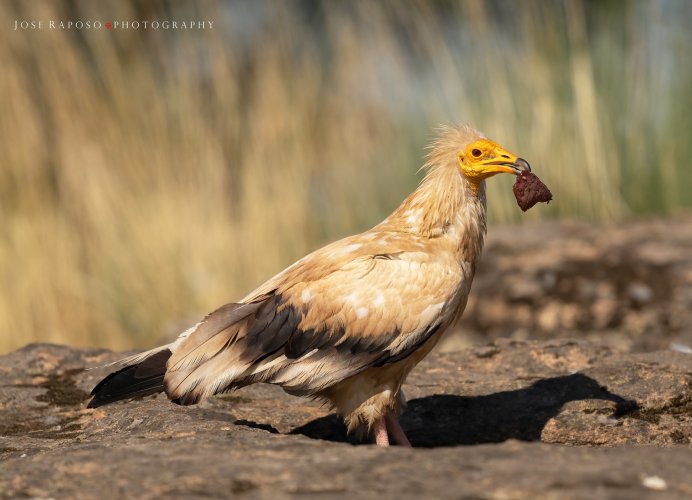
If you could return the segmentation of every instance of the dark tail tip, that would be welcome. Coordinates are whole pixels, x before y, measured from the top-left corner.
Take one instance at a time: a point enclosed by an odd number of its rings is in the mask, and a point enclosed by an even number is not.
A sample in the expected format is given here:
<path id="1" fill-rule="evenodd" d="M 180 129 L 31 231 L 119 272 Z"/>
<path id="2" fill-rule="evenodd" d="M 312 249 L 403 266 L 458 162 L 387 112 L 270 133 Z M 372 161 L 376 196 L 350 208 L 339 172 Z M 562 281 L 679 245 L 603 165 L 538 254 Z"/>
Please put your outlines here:
<path id="1" fill-rule="evenodd" d="M 121 400 L 155 394 L 164 391 L 163 381 L 166 369 L 166 363 L 171 355 L 171 351 L 167 349 L 155 354 L 136 365 L 131 365 L 108 375 L 95 386 L 91 393 L 93 397 L 86 407 L 94 408 Z"/>

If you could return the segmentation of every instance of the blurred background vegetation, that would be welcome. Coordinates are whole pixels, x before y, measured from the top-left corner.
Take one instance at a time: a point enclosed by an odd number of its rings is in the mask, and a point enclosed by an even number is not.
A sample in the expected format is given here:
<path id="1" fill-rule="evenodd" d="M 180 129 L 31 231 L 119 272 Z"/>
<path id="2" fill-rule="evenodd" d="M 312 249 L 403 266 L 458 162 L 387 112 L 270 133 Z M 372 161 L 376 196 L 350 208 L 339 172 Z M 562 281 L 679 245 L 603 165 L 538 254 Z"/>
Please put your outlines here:
<path id="1" fill-rule="evenodd" d="M 528 160 L 553 191 L 556 201 L 524 215 L 515 206 L 509 177 L 492 179 L 489 196 L 490 216 L 495 223 L 569 217 L 608 221 L 686 208 L 692 204 L 691 148 L 692 113 L 692 3 L 685 0 L 637 1 L 524 0 L 520 1 L 254 1 L 224 2 L 41 0 L 0 2 L 0 228 L 0 353 L 37 340 L 122 349 L 149 346 L 173 335 L 222 303 L 234 300 L 284 266 L 322 243 L 371 227 L 393 209 L 418 182 L 424 149 L 438 123 L 470 123 Z M 214 20 L 212 30 L 14 30 L 14 20 Z"/>

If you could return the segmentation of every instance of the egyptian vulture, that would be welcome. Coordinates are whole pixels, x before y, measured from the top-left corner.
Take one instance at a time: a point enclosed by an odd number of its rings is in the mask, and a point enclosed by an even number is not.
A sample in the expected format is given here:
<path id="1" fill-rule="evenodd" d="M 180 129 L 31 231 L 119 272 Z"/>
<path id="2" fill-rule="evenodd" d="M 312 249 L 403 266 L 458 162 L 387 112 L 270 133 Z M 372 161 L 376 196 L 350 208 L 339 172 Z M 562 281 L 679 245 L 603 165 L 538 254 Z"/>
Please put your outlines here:
<path id="1" fill-rule="evenodd" d="M 118 400 L 164 392 L 175 403 L 190 406 L 211 395 L 262 382 L 279 385 L 289 394 L 319 398 L 329 403 L 343 418 L 349 431 L 373 432 L 377 446 L 388 446 L 391 438 L 398 445 L 411 446 L 397 419 L 404 402 L 401 387 L 408 374 L 433 348 L 464 311 L 486 232 L 486 179 L 499 173 L 520 174 L 531 171 L 528 163 L 468 126 L 444 128 L 433 143 L 425 165 L 426 175 L 416 190 L 380 224 L 358 235 L 346 237 L 309 254 L 270 279 L 237 302 L 224 305 L 181 334 L 174 342 L 118 361 L 122 369 L 105 377 L 92 391 L 91 409 Z"/>

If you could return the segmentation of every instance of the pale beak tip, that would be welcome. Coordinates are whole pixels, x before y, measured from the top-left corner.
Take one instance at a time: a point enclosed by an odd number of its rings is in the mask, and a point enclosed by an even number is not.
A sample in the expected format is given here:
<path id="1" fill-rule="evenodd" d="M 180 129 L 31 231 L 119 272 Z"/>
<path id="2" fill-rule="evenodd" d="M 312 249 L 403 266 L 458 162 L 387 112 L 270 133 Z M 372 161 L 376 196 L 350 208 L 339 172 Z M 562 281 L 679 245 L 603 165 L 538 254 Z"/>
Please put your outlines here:
<path id="1" fill-rule="evenodd" d="M 530 173 L 532 171 L 530 165 L 525 159 L 521 158 L 517 158 L 513 165 L 517 171 L 516 174 L 519 175 L 523 172 L 528 172 Z"/>

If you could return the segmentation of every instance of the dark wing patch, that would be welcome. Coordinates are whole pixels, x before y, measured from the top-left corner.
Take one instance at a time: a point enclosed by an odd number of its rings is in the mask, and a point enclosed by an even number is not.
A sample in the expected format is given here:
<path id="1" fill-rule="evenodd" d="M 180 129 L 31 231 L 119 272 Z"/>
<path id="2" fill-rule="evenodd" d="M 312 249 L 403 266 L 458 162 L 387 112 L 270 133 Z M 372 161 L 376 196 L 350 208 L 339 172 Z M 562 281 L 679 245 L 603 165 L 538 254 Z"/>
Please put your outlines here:
<path id="1" fill-rule="evenodd" d="M 345 336 L 345 327 L 341 326 L 336 329 L 319 331 L 312 329 L 304 331 L 296 327 L 288 339 L 284 348 L 284 353 L 288 359 L 297 359 L 315 349 L 320 350 L 329 350 L 336 356 L 354 356 L 367 355 L 373 358 L 372 366 L 381 366 L 399 361 L 409 356 L 423 345 L 439 328 L 439 324 L 432 326 L 420 333 L 403 349 L 394 351 L 387 348 L 403 333 L 397 329 L 377 335 Z"/>
<path id="2" fill-rule="evenodd" d="M 377 367 L 393 363 L 402 360 L 411 355 L 425 344 L 439 329 L 441 325 L 437 324 L 430 327 L 417 337 L 414 342 L 411 342 L 406 348 L 396 352 L 394 352 L 387 350 L 383 354 L 373 366 Z"/>
<path id="3" fill-rule="evenodd" d="M 264 302 L 258 309 L 253 318 L 248 321 L 248 330 L 244 339 L 245 343 L 241 359 L 247 363 L 254 364 L 261 362 L 283 350 L 293 332 L 297 330 L 299 324 L 302 319 L 302 314 L 293 307 L 285 305 L 281 295 L 273 295 Z"/>
<path id="4" fill-rule="evenodd" d="M 336 343 L 343 335 L 343 330 L 334 331 L 320 330 L 318 331 L 313 329 L 305 330 L 296 329 L 290 336 L 284 348 L 284 354 L 288 359 L 295 360 L 303 356 L 314 349 L 321 350 L 330 347 L 334 347 Z"/>

